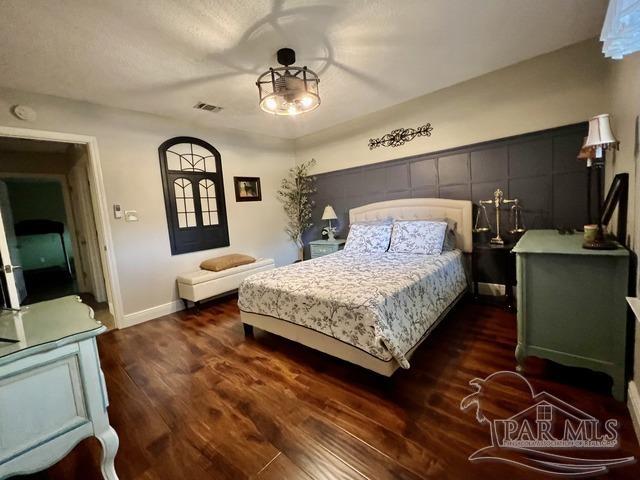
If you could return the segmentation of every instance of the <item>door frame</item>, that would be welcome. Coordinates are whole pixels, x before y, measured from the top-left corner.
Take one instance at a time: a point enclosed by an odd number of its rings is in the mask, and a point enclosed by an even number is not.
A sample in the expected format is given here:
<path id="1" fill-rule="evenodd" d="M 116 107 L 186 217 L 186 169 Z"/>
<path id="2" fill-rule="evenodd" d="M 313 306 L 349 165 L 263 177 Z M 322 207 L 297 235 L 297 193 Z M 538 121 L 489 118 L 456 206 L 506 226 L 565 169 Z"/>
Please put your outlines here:
<path id="1" fill-rule="evenodd" d="M 120 328 L 124 319 L 121 293 L 116 264 L 114 244 L 109 220 L 110 216 L 105 190 L 97 141 L 96 137 L 91 136 L 24 128 L 9 127 L 0 125 L 0 137 L 17 138 L 79 144 L 85 146 L 89 160 L 88 171 L 93 212 L 97 229 L 100 253 L 108 299 L 110 309 L 113 316 L 116 328 Z"/>

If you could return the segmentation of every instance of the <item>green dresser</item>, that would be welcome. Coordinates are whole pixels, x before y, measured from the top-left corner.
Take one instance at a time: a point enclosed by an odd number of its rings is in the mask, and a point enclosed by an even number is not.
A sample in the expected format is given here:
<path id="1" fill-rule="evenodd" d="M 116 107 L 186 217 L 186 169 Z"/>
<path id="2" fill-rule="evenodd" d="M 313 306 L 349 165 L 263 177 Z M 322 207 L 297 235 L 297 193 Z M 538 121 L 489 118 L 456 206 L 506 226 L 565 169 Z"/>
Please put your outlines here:
<path id="1" fill-rule="evenodd" d="M 530 230 L 524 235 L 512 250 L 516 254 L 518 342 L 515 353 L 519 372 L 523 369 L 525 357 L 532 356 L 544 358 L 569 366 L 583 367 L 609 374 L 613 380 L 612 395 L 619 400 L 625 400 L 625 370 L 627 307 L 625 298 L 628 286 L 629 252 L 623 247 L 613 250 L 588 250 L 582 248 L 583 234 L 561 235 L 555 230 Z"/>

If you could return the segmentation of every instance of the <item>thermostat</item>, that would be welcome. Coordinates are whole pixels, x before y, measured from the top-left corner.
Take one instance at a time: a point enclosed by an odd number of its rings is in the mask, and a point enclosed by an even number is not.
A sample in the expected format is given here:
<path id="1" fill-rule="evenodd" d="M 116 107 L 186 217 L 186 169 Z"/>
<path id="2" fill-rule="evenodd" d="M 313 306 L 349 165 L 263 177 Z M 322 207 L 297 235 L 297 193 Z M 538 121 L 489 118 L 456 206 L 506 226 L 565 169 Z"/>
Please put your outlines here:
<path id="1" fill-rule="evenodd" d="M 136 222 L 139 220 L 138 215 L 136 210 L 128 210 L 124 212 L 125 214 L 125 221 L 130 222 Z"/>

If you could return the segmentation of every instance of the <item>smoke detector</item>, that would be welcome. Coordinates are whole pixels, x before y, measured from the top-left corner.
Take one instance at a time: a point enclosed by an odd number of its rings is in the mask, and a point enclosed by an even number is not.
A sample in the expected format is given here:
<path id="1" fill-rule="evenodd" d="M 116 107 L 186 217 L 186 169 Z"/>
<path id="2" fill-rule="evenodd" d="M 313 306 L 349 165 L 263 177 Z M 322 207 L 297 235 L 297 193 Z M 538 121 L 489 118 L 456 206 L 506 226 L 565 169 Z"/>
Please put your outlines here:
<path id="1" fill-rule="evenodd" d="M 15 105 L 12 109 L 12 113 L 18 118 L 24 121 L 32 122 L 37 119 L 37 115 L 36 111 L 32 108 L 26 105 Z"/>

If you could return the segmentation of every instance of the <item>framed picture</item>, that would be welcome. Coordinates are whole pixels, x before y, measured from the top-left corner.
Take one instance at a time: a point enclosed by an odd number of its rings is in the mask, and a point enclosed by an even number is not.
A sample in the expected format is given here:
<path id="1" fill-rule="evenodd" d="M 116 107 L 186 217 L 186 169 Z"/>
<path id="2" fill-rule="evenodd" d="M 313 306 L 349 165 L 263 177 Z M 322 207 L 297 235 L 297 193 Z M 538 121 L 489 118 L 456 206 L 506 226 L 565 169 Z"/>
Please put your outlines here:
<path id="1" fill-rule="evenodd" d="M 262 201 L 260 178 L 258 177 L 234 177 L 234 183 L 236 199 L 237 202 L 258 201 Z"/>

